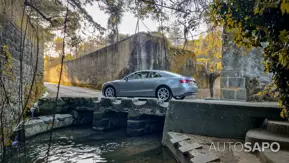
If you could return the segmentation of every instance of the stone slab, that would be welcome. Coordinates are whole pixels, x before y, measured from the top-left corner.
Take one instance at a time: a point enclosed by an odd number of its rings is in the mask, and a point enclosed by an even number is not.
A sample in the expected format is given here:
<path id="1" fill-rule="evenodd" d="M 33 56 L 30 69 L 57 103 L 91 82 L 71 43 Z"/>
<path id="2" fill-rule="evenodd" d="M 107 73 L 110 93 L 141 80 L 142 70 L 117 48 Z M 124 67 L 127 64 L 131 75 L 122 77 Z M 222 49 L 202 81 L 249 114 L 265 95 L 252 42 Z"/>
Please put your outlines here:
<path id="1" fill-rule="evenodd" d="M 268 123 L 266 129 L 268 132 L 281 134 L 284 135 L 289 136 L 289 122 L 287 121 L 268 121 Z"/>
<path id="2" fill-rule="evenodd" d="M 30 119 L 25 121 L 25 137 L 29 138 L 38 134 L 46 132 L 51 130 L 53 120 L 53 116 L 52 115 L 50 116 L 41 116 L 36 119 Z M 73 124 L 73 116 L 70 114 L 56 114 L 55 117 L 54 126 L 53 124 L 53 129 L 70 126 L 71 125 Z M 21 130 L 21 125 L 20 125 L 16 127 L 15 132 L 17 132 Z M 23 124 L 23 123 L 24 122 L 20 123 Z"/>
<path id="3" fill-rule="evenodd" d="M 127 135 L 130 136 L 141 136 L 145 134 L 145 129 L 133 129 L 127 128 Z"/>
<path id="4" fill-rule="evenodd" d="M 203 146 L 197 143 L 190 144 L 188 143 L 184 143 L 186 144 L 180 147 L 179 146 L 179 150 L 184 154 L 187 153 L 192 150 L 197 149 L 202 147 Z"/>
<path id="5" fill-rule="evenodd" d="M 252 145 L 257 142 L 259 143 L 263 142 L 267 142 L 271 143 L 274 142 L 278 142 L 280 144 L 280 148 L 283 149 L 288 149 L 289 147 L 289 137 L 282 135 L 274 133 L 271 133 L 265 130 L 259 129 L 251 129 L 246 133 L 246 137 L 245 141 L 248 142 L 250 142 Z"/>
<path id="6" fill-rule="evenodd" d="M 212 161 L 216 161 L 220 159 L 219 157 L 213 154 L 209 154 L 211 153 L 207 154 L 201 154 L 197 155 L 193 158 L 191 160 L 192 163 L 207 163 Z"/>
<path id="7" fill-rule="evenodd" d="M 277 152 L 273 152 L 267 149 L 266 148 L 264 152 L 260 152 L 257 154 L 260 159 L 262 163 L 288 163 L 289 161 L 289 151 L 283 150 L 281 150 Z"/>
<path id="8" fill-rule="evenodd" d="M 172 153 L 178 162 L 183 163 L 187 163 L 191 162 L 190 159 L 198 155 L 203 154 L 213 154 L 219 157 L 219 161 L 214 161 L 212 162 L 231 163 L 260 163 L 259 159 L 255 154 L 246 152 L 244 151 L 239 151 L 235 152 L 229 148 L 225 148 L 221 147 L 223 151 L 215 150 L 211 149 L 211 143 L 214 142 L 238 142 L 241 140 L 226 139 L 213 137 L 209 137 L 197 135 L 189 134 L 174 132 L 170 131 L 169 134 L 164 134 L 163 140 L 163 145 L 170 150 L 170 153 Z M 179 150 L 179 146 L 174 146 L 170 141 L 170 135 L 179 135 L 177 136 L 184 135 L 185 135 L 191 138 L 190 139 L 185 141 L 179 142 L 179 144 L 183 145 L 186 143 L 193 143 L 195 142 L 203 146 L 201 147 L 203 148 L 195 149 L 188 151 L 189 155 L 185 154 L 185 155 Z M 238 147 L 236 147 L 236 149 L 241 149 Z"/>
<path id="9" fill-rule="evenodd" d="M 183 135 L 182 134 L 175 132 L 167 132 L 167 133 L 170 137 L 171 138 L 172 138 L 178 135 L 179 136 Z"/>
<path id="10" fill-rule="evenodd" d="M 172 137 L 172 139 L 170 139 L 170 142 L 175 145 L 176 144 L 181 141 L 189 139 L 189 137 L 185 135 L 181 135 L 183 136 Z"/>

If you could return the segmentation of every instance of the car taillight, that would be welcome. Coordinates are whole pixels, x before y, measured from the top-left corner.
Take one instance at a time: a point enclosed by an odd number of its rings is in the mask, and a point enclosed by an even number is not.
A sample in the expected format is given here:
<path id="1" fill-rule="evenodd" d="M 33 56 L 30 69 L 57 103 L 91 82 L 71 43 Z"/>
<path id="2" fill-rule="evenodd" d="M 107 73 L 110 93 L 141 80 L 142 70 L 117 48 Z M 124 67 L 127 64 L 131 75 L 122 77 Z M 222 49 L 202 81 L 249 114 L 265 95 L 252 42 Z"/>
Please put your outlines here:
<path id="1" fill-rule="evenodd" d="M 189 83 L 193 80 L 186 79 L 182 79 L 178 81 L 181 83 Z"/>

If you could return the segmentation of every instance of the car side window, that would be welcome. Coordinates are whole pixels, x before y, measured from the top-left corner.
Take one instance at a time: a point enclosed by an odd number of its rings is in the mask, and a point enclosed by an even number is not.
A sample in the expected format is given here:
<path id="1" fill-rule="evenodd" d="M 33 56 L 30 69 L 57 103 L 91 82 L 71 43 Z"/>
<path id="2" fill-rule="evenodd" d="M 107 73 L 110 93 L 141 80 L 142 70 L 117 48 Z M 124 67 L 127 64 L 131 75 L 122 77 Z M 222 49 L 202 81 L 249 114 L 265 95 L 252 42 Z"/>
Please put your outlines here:
<path id="1" fill-rule="evenodd" d="M 161 75 L 155 72 L 151 72 L 149 75 L 149 78 L 156 78 L 163 77 Z"/>
<path id="2" fill-rule="evenodd" d="M 139 72 L 135 73 L 129 76 L 128 79 L 129 80 L 137 80 L 144 79 L 148 78 L 149 73 L 147 72 Z"/>

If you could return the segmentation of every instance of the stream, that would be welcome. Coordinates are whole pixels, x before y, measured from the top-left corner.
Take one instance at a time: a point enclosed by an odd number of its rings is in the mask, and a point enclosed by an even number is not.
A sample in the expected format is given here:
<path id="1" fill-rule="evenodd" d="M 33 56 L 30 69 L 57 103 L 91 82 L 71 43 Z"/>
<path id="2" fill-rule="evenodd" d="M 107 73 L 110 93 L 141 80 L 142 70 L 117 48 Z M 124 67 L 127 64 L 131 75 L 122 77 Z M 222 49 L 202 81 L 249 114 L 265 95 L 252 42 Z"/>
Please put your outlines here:
<path id="1" fill-rule="evenodd" d="M 154 135 L 139 137 L 127 137 L 124 130 L 105 132 L 94 132 L 89 125 L 87 126 L 77 126 L 59 129 L 53 131 L 53 139 L 50 150 L 49 162 L 52 163 L 122 163 L 177 163 L 166 149 L 161 146 L 161 135 Z M 45 162 L 45 158 L 49 140 L 49 133 L 45 133 L 36 136 L 26 141 L 25 148 L 26 146 L 25 153 L 23 148 L 13 148 L 8 151 L 6 159 L 8 163 L 20 163 L 24 162 L 31 163 L 40 163 Z"/>

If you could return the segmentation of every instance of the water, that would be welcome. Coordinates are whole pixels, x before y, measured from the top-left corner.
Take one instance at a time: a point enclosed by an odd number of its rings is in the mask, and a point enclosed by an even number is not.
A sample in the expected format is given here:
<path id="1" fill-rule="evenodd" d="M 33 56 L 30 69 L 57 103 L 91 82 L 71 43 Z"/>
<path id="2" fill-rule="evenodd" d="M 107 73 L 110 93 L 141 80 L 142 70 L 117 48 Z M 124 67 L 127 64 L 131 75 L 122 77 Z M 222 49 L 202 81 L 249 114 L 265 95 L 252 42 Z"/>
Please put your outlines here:
<path id="1" fill-rule="evenodd" d="M 49 160 L 50 163 L 100 163 L 104 162 L 109 163 L 177 163 L 164 148 L 161 147 L 161 135 L 156 135 L 141 137 L 126 137 L 124 130 L 109 132 L 105 132 L 101 133 L 91 130 L 90 127 L 71 127 L 69 128 L 59 129 L 53 132 L 53 140 Z M 49 140 L 49 134 L 45 133 L 37 136 L 27 141 L 26 146 L 26 156 L 24 156 L 23 148 L 20 153 L 18 149 L 13 149 L 8 152 L 8 162 L 11 163 L 25 162 L 25 157 L 27 163 L 40 163 L 44 162 Z"/>

